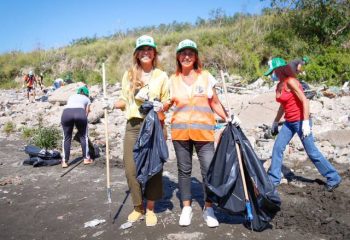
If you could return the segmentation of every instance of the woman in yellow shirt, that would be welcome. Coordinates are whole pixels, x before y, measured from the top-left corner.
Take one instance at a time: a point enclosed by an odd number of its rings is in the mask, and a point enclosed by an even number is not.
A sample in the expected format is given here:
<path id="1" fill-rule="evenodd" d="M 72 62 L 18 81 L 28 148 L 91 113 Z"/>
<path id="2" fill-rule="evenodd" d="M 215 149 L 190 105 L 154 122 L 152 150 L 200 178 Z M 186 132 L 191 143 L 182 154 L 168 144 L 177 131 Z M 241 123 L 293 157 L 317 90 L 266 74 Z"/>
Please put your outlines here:
<path id="1" fill-rule="evenodd" d="M 160 120 L 163 126 L 165 117 L 163 110 L 163 104 L 169 100 L 169 94 L 168 77 L 165 72 L 157 68 L 157 48 L 153 38 L 144 34 L 136 40 L 136 45 L 133 56 L 133 67 L 124 73 L 122 81 L 122 96 L 114 105 L 115 108 L 124 110 L 127 120 L 125 134 L 123 159 L 125 167 L 125 172 L 134 207 L 134 210 L 128 215 L 128 222 L 134 222 L 142 218 L 145 213 L 143 205 L 143 198 L 147 199 L 146 208 L 146 226 L 153 226 L 157 224 L 157 218 L 154 212 L 154 207 L 155 201 L 162 198 L 162 171 L 148 180 L 143 197 L 142 195 L 141 187 L 136 178 L 136 168 L 133 156 L 133 148 L 138 136 L 144 117 L 139 111 L 139 108 L 145 100 L 153 101 L 154 109 L 158 114 Z"/>

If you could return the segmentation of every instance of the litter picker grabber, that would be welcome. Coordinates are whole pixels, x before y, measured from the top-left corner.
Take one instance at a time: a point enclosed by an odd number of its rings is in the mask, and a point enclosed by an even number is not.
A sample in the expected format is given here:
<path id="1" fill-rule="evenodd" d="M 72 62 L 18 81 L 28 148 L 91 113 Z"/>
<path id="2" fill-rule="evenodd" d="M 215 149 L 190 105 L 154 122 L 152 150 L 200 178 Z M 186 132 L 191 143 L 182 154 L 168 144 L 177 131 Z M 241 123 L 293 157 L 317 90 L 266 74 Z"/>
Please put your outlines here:
<path id="1" fill-rule="evenodd" d="M 107 109 L 104 109 L 105 127 L 106 148 L 106 167 L 107 193 L 107 197 L 109 206 L 110 218 L 111 216 L 111 198 L 110 179 L 110 166 L 109 159 L 110 161 L 109 154 L 109 146 L 108 127 L 108 114 Z M 104 98 L 107 98 L 106 87 L 106 82 L 105 65 L 106 64 L 102 63 L 102 68 L 103 88 L 103 92 Z"/>
<path id="2" fill-rule="evenodd" d="M 241 156 L 241 151 L 238 143 L 235 141 L 236 152 L 237 152 L 239 166 L 242 179 L 243 188 L 244 192 L 246 209 L 247 213 L 247 220 L 252 223 L 253 218 L 251 204 L 249 198 L 248 193 L 245 176 L 242 159 Z M 221 69 L 221 76 L 223 83 L 224 92 L 229 113 L 229 115 L 232 119 L 233 115 L 231 112 L 230 104 L 228 96 L 227 91 L 226 85 L 225 78 L 223 71 Z"/>
<path id="3" fill-rule="evenodd" d="M 62 177 L 69 173 L 71 171 L 83 162 L 83 157 L 82 159 L 78 161 L 79 162 L 75 164 L 77 165 L 75 165 L 62 174 L 60 177 Z"/>
<path id="4" fill-rule="evenodd" d="M 120 206 L 113 219 L 113 222 L 112 223 L 114 224 L 116 219 L 117 219 L 123 207 L 124 206 L 127 199 L 130 193 L 129 189 L 128 191 L 124 192 L 126 193 L 125 197 Z"/>

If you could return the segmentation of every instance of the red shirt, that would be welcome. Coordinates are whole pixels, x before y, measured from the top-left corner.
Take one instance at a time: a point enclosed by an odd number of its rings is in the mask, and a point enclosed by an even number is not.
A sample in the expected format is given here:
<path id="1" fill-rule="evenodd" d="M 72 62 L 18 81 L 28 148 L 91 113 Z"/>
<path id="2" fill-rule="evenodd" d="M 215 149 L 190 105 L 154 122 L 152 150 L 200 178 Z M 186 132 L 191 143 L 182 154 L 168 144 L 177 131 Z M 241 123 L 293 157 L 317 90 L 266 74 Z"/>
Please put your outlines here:
<path id="1" fill-rule="evenodd" d="M 34 83 L 35 81 L 36 83 L 36 79 L 35 76 L 33 76 L 25 75 L 24 80 L 26 81 L 27 85 L 27 87 L 33 87 Z"/>
<path id="2" fill-rule="evenodd" d="M 302 103 L 296 95 L 290 90 L 286 90 L 286 83 L 285 81 L 279 83 L 283 85 L 282 88 L 280 97 L 276 97 L 276 101 L 280 103 L 283 106 L 285 115 L 284 116 L 285 120 L 289 122 L 292 122 L 304 120 Z M 299 81 L 298 80 L 298 85 L 301 90 L 303 91 L 302 87 Z M 277 88 L 276 90 L 276 95 L 277 93 Z"/>

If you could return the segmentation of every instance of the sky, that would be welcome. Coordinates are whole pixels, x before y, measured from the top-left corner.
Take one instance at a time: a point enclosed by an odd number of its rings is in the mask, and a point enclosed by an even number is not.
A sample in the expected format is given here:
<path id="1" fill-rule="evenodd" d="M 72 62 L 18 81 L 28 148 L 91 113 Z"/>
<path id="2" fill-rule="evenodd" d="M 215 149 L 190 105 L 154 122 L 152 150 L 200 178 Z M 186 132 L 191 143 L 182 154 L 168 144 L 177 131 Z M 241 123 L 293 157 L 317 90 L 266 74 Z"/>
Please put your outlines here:
<path id="1" fill-rule="evenodd" d="M 38 48 L 45 49 L 57 48 L 70 44 L 72 40 L 84 37 L 92 37 L 96 35 L 97 37 L 108 36 L 120 31 L 141 27 L 164 24 L 168 24 L 174 22 L 184 22 L 195 23 L 198 17 L 207 19 L 211 17 L 210 12 L 216 9 L 222 9 L 226 14 L 230 16 L 238 12 L 243 13 L 260 14 L 262 9 L 268 6 L 269 1 L 253 0 L 156 0 L 149 1 L 132 0 L 0 0 L 0 54 L 12 51 L 17 51 L 28 52 Z"/>

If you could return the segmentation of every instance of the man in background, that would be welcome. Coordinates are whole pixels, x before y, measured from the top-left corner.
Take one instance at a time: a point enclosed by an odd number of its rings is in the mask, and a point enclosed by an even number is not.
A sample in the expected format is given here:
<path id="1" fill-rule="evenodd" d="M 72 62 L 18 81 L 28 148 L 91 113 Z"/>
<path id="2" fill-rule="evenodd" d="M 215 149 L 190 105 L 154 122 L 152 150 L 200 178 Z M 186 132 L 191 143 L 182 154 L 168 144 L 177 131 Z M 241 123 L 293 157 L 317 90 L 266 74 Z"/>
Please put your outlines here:
<path id="1" fill-rule="evenodd" d="M 288 63 L 295 75 L 299 80 L 301 84 L 305 95 L 307 99 L 312 99 L 316 94 L 317 93 L 313 90 L 311 90 L 310 86 L 302 79 L 300 79 L 301 75 L 305 76 L 306 74 L 304 69 L 304 65 L 307 65 L 310 61 L 309 57 L 305 56 L 300 59 L 295 59 Z M 298 76 L 299 74 L 299 78 Z"/>
<path id="2" fill-rule="evenodd" d="M 300 59 L 297 59 L 293 60 L 289 63 L 288 64 L 292 69 L 296 76 L 300 74 L 306 75 L 305 74 L 305 70 L 304 72 L 303 66 L 308 64 L 310 61 L 309 57 L 305 56 Z"/>
<path id="3" fill-rule="evenodd" d="M 32 70 L 30 70 L 29 73 L 24 76 L 24 82 L 22 87 L 24 87 L 26 84 L 27 90 L 27 95 L 28 103 L 30 100 L 30 94 L 33 95 L 34 100 L 35 98 L 35 86 L 37 82 Z"/>
<path id="4" fill-rule="evenodd" d="M 42 71 L 38 76 L 37 82 L 41 90 L 43 90 L 44 86 L 43 84 L 44 78 Z"/>
<path id="5" fill-rule="evenodd" d="M 64 85 L 64 82 L 62 78 L 59 78 L 55 79 L 53 84 L 54 86 L 54 90 L 58 89 L 59 88 Z"/>

